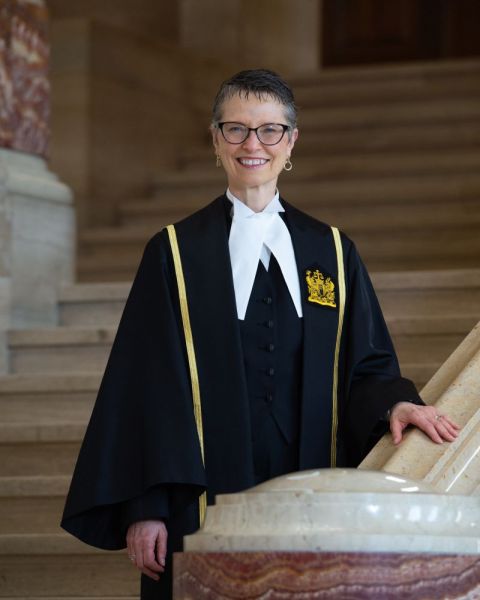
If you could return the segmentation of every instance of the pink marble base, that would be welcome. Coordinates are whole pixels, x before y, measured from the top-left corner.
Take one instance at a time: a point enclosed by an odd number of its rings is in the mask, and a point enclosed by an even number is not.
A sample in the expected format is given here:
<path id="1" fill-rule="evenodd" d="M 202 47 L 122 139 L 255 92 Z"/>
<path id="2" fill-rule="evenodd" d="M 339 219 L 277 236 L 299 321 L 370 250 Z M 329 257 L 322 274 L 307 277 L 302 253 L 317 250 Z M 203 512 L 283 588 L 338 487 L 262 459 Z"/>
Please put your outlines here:
<path id="1" fill-rule="evenodd" d="M 211 600 L 256 599 L 281 600 L 292 599 L 312 600 L 329 598 L 354 600 L 389 599 L 437 599 L 444 598 L 467 599 L 480 598 L 480 555 L 449 555 L 381 553 L 254 552 L 250 553 L 200 553 L 188 552 L 176 554 L 174 558 L 174 600 Z"/>

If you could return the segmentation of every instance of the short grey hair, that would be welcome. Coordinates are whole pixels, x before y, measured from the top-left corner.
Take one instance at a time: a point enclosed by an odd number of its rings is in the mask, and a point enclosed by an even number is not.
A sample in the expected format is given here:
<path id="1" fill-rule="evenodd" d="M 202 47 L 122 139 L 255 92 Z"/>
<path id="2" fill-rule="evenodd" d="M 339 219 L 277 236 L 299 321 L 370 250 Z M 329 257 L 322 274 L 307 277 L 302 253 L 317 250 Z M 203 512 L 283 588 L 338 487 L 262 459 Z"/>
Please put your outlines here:
<path id="1" fill-rule="evenodd" d="M 288 84 L 276 73 L 270 70 L 264 69 L 254 69 L 241 71 L 222 83 L 213 103 L 212 125 L 217 126 L 222 119 L 221 112 L 224 101 L 237 95 L 247 98 L 251 93 L 260 100 L 272 98 L 280 103 L 285 108 L 285 116 L 287 123 L 291 129 L 288 136 L 297 124 L 297 108 L 295 104 L 293 92 Z"/>

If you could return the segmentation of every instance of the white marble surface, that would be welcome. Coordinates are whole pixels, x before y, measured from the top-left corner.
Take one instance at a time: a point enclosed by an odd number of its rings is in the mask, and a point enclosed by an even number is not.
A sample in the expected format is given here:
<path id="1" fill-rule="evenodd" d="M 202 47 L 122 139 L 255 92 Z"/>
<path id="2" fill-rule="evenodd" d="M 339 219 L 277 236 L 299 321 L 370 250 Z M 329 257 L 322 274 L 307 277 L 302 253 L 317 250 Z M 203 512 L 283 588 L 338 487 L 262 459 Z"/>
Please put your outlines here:
<path id="1" fill-rule="evenodd" d="M 218 496 L 216 505 L 208 508 L 204 527 L 194 535 L 185 538 L 185 551 L 199 552 L 266 551 L 420 552 L 474 554 L 480 553 L 480 503 L 478 498 L 438 494 L 427 484 L 384 473 L 342 469 L 324 469 L 283 476 L 242 493 Z"/>
<path id="2" fill-rule="evenodd" d="M 435 405 L 439 413 L 448 415 L 462 428 L 457 439 L 452 443 L 435 444 L 424 434 L 416 428 L 406 432 L 404 441 L 398 446 L 393 445 L 390 434 L 385 435 L 360 465 L 359 469 L 373 469 L 416 479 L 429 483 L 437 490 L 443 493 L 480 495 L 480 322 L 474 328 L 447 360 L 421 392 L 421 396 L 427 404 Z"/>

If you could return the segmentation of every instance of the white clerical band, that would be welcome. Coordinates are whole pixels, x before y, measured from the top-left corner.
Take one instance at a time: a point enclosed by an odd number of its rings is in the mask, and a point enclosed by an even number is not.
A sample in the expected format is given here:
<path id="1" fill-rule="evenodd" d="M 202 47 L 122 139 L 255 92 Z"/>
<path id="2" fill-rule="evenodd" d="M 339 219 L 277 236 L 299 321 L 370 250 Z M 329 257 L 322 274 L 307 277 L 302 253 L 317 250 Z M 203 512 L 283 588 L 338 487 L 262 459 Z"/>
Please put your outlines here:
<path id="1" fill-rule="evenodd" d="M 296 309 L 298 316 L 302 318 L 302 311 L 299 279 L 291 237 L 286 225 L 278 213 L 284 211 L 279 200 L 278 192 L 262 212 L 256 213 L 235 197 L 228 189 L 227 196 L 233 203 L 233 217 L 229 240 L 229 247 L 237 309 L 238 318 L 244 320 L 260 259 L 268 271 L 271 252 L 273 253 L 279 265 Z"/>

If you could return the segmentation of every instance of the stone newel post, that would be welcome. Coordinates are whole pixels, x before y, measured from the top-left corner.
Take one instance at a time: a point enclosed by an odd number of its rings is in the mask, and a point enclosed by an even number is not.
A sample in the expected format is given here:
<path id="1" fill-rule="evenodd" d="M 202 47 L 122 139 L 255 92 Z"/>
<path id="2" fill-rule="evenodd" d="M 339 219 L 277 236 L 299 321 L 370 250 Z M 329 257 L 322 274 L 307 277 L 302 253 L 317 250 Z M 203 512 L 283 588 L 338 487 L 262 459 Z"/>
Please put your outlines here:
<path id="1" fill-rule="evenodd" d="M 49 137 L 48 25 L 47 12 L 44 0 L 8 0 L 0 3 L 0 337 L 0 372 L 7 370 L 5 331 L 9 328 L 56 323 L 56 298 L 59 284 L 72 280 L 74 257 L 74 210 L 71 192 L 48 168 L 46 163 Z"/>

